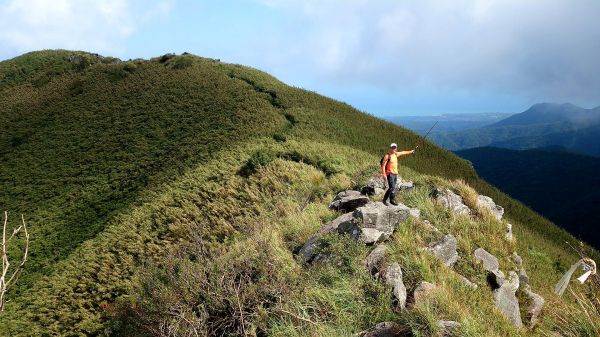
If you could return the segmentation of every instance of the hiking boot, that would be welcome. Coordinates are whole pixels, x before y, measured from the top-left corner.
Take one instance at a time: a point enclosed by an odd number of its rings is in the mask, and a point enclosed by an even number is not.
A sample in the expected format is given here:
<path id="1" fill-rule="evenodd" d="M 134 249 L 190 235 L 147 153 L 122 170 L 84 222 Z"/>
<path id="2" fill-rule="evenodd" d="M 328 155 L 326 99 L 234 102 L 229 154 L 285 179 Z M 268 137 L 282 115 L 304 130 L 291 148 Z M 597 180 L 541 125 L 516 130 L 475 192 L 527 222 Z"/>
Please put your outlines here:
<path id="1" fill-rule="evenodd" d="M 396 198 L 391 198 L 390 201 L 391 204 L 395 206 L 399 205 L 398 204 L 395 199 Z"/>
<path id="2" fill-rule="evenodd" d="M 385 199 L 382 201 L 385 206 L 388 206 L 389 205 L 386 199 Z"/>

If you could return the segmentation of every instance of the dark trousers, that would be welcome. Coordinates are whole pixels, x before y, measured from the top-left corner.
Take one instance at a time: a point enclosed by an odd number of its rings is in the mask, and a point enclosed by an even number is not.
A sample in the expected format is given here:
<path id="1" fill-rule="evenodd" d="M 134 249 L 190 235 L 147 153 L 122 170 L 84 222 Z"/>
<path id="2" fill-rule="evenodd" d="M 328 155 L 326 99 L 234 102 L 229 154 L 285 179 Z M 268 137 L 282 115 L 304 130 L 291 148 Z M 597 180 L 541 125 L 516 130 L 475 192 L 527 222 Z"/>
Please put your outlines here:
<path id="1" fill-rule="evenodd" d="M 387 175 L 387 177 L 388 189 L 386 190 L 383 201 L 389 200 L 387 199 L 390 198 L 390 200 L 395 200 L 396 193 L 397 175 L 398 174 L 393 174 L 391 173 Z"/>

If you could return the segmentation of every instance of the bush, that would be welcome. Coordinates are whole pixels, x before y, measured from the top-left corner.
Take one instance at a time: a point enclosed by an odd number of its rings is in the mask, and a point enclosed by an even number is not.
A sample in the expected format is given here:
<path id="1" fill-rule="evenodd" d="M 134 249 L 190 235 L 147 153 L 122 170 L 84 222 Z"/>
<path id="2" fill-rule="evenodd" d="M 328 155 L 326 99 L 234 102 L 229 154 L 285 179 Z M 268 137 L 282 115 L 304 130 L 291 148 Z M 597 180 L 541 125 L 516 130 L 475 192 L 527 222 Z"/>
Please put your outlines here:
<path id="1" fill-rule="evenodd" d="M 177 56 L 173 62 L 173 68 L 176 69 L 184 69 L 192 66 L 193 65 L 193 61 L 192 57 L 188 56 L 179 56 L 178 58 Z"/>
<path id="2" fill-rule="evenodd" d="M 265 166 L 271 162 L 276 159 L 276 155 L 269 151 L 258 151 L 253 153 L 244 166 L 239 170 L 238 174 L 244 177 L 248 177 L 253 174 L 261 167 Z"/>

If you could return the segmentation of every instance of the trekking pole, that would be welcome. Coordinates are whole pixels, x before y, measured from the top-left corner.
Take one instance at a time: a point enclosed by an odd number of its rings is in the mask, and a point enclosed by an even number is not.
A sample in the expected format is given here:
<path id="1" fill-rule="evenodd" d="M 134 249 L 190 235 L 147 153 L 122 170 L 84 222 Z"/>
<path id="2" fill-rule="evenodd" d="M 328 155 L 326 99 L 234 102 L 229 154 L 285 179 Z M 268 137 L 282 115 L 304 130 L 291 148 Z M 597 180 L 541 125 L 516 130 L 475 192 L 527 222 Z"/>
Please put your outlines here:
<path id="1" fill-rule="evenodd" d="M 424 142 L 427 138 L 429 134 L 438 123 L 440 121 L 436 121 L 432 127 L 430 128 L 421 141 L 417 146 L 416 144 L 415 150 L 424 143 Z"/>

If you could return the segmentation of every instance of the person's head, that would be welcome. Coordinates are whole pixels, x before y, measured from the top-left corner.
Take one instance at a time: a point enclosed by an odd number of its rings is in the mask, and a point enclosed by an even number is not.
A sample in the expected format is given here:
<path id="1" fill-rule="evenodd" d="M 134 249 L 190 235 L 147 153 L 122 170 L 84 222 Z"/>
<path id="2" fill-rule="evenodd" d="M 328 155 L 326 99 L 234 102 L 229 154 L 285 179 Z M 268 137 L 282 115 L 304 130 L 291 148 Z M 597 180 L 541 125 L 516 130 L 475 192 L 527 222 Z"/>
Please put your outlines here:
<path id="1" fill-rule="evenodd" d="M 392 143 L 392 145 L 391 143 L 388 151 L 389 153 L 393 153 L 396 152 L 397 148 L 397 144 L 396 143 Z"/>

